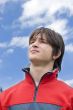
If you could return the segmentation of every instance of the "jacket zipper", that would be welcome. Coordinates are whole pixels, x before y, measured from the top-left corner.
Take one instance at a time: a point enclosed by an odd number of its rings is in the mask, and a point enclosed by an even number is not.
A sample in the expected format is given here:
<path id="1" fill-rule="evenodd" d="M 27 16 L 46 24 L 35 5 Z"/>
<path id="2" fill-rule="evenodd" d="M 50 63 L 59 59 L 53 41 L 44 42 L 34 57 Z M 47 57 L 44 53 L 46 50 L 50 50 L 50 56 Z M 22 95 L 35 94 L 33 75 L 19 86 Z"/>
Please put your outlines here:
<path id="1" fill-rule="evenodd" d="M 34 96 L 33 100 L 36 101 L 37 92 L 38 90 L 38 86 L 35 86 Z"/>
<path id="2" fill-rule="evenodd" d="M 39 83 L 37 87 L 33 78 L 31 79 L 33 80 L 35 87 L 34 96 L 33 101 L 37 101 L 36 100 L 38 89 L 40 85 L 41 81 L 45 75 L 45 73 L 41 78 Z"/>
<path id="3" fill-rule="evenodd" d="M 34 96 L 33 100 L 35 103 L 36 100 L 38 89 L 40 85 L 41 81 L 43 78 L 43 77 L 48 73 L 44 74 L 41 78 L 39 83 L 37 87 L 33 78 L 31 79 L 33 80 L 35 87 Z M 32 76 L 31 75 L 31 77 L 32 77 Z"/>

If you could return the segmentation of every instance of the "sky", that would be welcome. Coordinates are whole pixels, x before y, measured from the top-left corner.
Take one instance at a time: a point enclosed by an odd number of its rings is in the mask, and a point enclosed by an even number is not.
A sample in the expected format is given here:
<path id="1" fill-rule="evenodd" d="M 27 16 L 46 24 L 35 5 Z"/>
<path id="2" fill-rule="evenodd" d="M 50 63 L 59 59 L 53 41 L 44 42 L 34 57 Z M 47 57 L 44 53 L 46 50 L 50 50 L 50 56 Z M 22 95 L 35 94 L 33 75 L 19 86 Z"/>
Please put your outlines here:
<path id="1" fill-rule="evenodd" d="M 54 30 L 62 35 L 65 43 L 65 52 L 62 64 L 62 69 L 58 77 L 59 79 L 64 81 L 68 84 L 73 87 L 73 0 L 0 0 L 0 87 L 4 88 L 3 89 L 3 90 L 8 88 L 19 82 L 25 78 L 25 75 L 23 71 L 22 73 L 22 68 L 27 67 L 29 63 L 28 54 L 28 41 L 31 34 L 33 30 L 34 30 L 37 28 L 42 26 L 53 29 Z"/>

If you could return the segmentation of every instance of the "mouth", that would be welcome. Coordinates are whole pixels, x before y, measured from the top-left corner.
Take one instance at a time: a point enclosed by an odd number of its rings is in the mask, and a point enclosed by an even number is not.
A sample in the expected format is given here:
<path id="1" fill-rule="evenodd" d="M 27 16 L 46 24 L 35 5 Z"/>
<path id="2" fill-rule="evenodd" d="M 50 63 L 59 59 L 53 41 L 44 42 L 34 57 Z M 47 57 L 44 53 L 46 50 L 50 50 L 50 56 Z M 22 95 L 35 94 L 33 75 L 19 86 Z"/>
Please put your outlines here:
<path id="1" fill-rule="evenodd" d="M 38 53 L 40 51 L 36 50 L 32 50 L 29 52 L 34 53 Z"/>

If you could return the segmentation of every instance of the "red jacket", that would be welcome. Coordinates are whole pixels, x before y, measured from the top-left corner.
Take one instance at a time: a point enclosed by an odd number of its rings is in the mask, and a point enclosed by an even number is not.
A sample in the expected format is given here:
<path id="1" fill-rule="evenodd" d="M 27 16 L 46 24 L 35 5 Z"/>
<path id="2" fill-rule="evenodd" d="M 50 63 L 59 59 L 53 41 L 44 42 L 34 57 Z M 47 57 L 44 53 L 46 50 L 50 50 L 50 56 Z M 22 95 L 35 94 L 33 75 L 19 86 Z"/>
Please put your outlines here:
<path id="1" fill-rule="evenodd" d="M 36 87 L 33 79 L 28 71 L 26 71 L 25 80 L 24 80 L 12 87 L 6 90 L 2 93 L 1 92 L 0 99 L 0 110 L 73 110 L 73 89 L 69 86 L 63 82 L 58 80 L 57 80 L 56 76 L 57 74 L 57 70 L 53 71 L 55 72 L 49 73 L 51 72 L 45 73 L 45 74 L 41 79 L 38 87 Z"/>

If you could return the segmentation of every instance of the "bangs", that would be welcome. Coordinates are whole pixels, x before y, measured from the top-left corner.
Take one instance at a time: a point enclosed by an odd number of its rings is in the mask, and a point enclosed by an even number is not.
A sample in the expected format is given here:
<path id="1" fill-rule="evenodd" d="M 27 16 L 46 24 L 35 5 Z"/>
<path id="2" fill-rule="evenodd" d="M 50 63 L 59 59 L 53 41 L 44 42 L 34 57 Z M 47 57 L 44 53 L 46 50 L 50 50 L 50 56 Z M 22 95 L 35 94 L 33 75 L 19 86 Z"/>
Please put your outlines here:
<path id="1" fill-rule="evenodd" d="M 30 44 L 32 40 L 36 40 L 38 37 L 39 34 L 41 38 L 39 38 L 43 41 L 44 39 L 46 44 L 47 43 L 48 45 L 48 37 L 44 31 L 42 34 L 42 30 L 41 32 L 35 32 L 30 36 L 29 43 Z"/>

